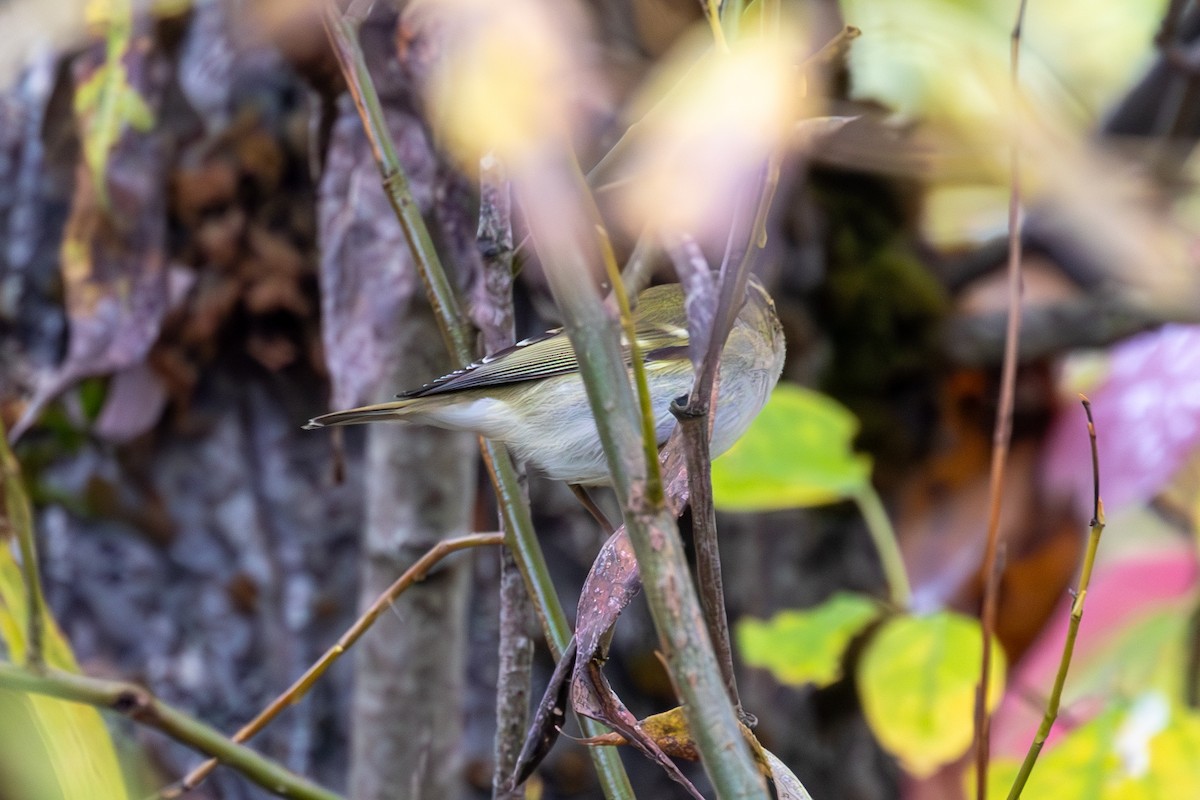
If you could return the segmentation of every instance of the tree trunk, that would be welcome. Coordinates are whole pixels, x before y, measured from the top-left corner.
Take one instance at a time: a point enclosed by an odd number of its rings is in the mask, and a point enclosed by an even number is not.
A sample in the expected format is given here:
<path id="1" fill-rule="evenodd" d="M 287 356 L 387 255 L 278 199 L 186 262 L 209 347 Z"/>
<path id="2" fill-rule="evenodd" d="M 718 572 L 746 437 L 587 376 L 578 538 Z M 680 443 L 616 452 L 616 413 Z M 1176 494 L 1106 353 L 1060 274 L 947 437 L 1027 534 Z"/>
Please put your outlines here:
<path id="1" fill-rule="evenodd" d="M 356 684 L 353 701 L 350 795 L 354 800 L 437 799 L 462 795 L 461 740 L 469 561 L 462 555 L 439 567 L 427 579 L 406 591 L 395 604 L 395 614 L 384 616 L 357 647 Z M 469 531 L 475 484 L 475 440 L 470 436 L 417 426 L 375 425 L 367 429 L 367 526 L 362 557 L 360 606 L 367 606 L 408 566 L 440 539 Z M 432 364 L 444 365 L 444 347 L 430 316 L 424 311 L 407 319 L 399 351 L 405 354 L 394 373 L 394 386 L 404 387 L 440 373 Z"/>

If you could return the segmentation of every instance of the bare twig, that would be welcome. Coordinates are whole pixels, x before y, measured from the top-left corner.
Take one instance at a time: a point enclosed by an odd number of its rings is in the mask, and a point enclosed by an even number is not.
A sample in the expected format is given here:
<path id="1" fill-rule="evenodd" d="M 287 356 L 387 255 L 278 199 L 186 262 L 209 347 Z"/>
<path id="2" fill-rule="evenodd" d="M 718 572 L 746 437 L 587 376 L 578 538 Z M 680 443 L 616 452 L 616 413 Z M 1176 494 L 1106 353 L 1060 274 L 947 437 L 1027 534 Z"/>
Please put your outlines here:
<path id="1" fill-rule="evenodd" d="M 283 710 L 299 701 L 336 660 L 342 656 L 374 623 L 406 589 L 423 579 L 434 565 L 450 554 L 468 548 L 504 544 L 504 536 L 498 533 L 480 533 L 444 540 L 435 545 L 398 578 L 308 670 L 231 738 L 234 743 L 245 742 L 259 732 Z M 159 793 L 162 798 L 175 798 L 195 788 L 219 763 L 215 759 L 200 765 L 176 785 Z"/>
<path id="2" fill-rule="evenodd" d="M 172 738 L 233 768 L 261 787 L 278 796 L 306 800 L 340 800 L 338 795 L 314 784 L 244 746 L 235 743 L 213 728 L 160 701 L 145 688 L 130 683 L 100 679 L 52 669 L 40 674 L 10 664 L 0 663 L 0 688 L 48 696 L 111 710 L 124 715 L 141 724 L 160 730 Z"/>
<path id="3" fill-rule="evenodd" d="M 710 439 L 718 382 L 719 357 L 733 322 L 727 315 L 730 308 L 739 309 L 744 292 L 736 296 L 734 286 L 740 277 L 744 284 L 750 265 L 749 254 L 757 250 L 747 241 L 752 235 L 741 220 L 744 203 L 739 197 L 733 206 L 733 216 L 718 279 L 721 283 L 715 287 L 708 265 L 696 244 L 686 238 L 667 244 L 681 282 L 687 289 L 689 349 L 696 375 L 686 403 L 672 402 L 671 410 L 677 419 L 687 466 L 688 491 L 692 513 L 698 593 L 705 620 L 729 698 L 741 720 L 748 723 L 753 719 L 743 708 L 736 681 L 725 601 L 714 505 L 712 500 Z M 731 273 L 731 266 L 738 263 L 738 273 Z"/>
<path id="4" fill-rule="evenodd" d="M 504 791 L 504 783 L 514 769 L 528 724 L 534 648 L 529 632 L 536 621 L 533 605 L 511 551 L 504 547 L 500 557 L 497 691 L 492 783 L 494 800 L 517 799 L 516 793 Z M 511 190 L 503 163 L 492 153 L 480 159 L 480 206 L 476 241 L 481 259 L 481 274 L 472 315 L 481 331 L 486 352 L 494 353 L 512 344 L 515 339 L 512 293 L 513 275 L 513 237 L 511 219 Z M 528 494 L 523 472 L 518 466 L 522 502 L 528 503 Z"/>
<path id="5" fill-rule="evenodd" d="M 1010 70 L 1013 134 L 1010 152 L 1010 192 L 1008 222 L 1008 316 L 999 400 L 994 430 L 989 489 L 990 498 L 987 537 L 983 562 L 984 597 L 982 611 L 982 660 L 980 682 L 976 689 L 974 716 L 975 740 L 976 800 L 985 800 L 989 753 L 990 716 L 987 709 L 987 695 L 990 678 L 992 641 L 995 628 L 999 580 L 996 568 L 997 552 L 1000 539 L 1000 516 L 1007 458 L 1011 435 L 1021 313 L 1021 218 L 1019 87 L 1019 56 L 1026 1 L 1021 0 L 1010 40 Z"/>
<path id="6" fill-rule="evenodd" d="M 1099 491 L 1099 465 L 1096 433 L 1090 402 L 1085 396 L 1079 395 L 1085 410 L 1091 449 L 1094 491 L 1093 495 L 1093 510 L 1088 541 L 1077 590 L 1074 595 L 1066 638 L 1052 690 L 1047 701 L 1043 718 L 1008 795 L 1008 800 L 1018 800 L 1024 788 L 1058 714 L 1062 691 L 1071 661 L 1101 535 L 1105 526 L 1104 510 Z"/>

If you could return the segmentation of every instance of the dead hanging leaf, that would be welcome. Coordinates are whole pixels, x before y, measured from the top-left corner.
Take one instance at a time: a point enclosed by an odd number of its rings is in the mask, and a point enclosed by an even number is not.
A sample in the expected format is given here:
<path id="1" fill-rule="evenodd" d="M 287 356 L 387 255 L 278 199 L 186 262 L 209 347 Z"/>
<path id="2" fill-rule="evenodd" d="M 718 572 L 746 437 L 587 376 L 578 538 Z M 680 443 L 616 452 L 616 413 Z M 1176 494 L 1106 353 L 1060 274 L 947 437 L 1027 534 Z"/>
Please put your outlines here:
<path id="1" fill-rule="evenodd" d="M 662 751 L 671 757 L 694 761 L 699 759 L 699 753 L 681 707 L 676 707 L 666 711 L 646 718 L 639 723 L 641 730 L 655 742 Z M 762 747 L 751 730 L 743 725 L 742 730 L 761 772 L 773 782 L 778 800 L 812 800 L 810 796 L 794 773 L 776 756 Z M 604 735 L 581 739 L 580 743 L 595 746 L 620 746 L 629 744 L 628 740 L 618 732 L 611 732 Z"/>
<path id="2" fill-rule="evenodd" d="M 680 706 L 648 717 L 639 722 L 642 729 L 668 756 L 693 761 L 698 760 L 699 754 Z M 627 740 L 617 732 L 612 732 L 603 735 L 581 739 L 580 743 L 597 746 L 619 746 L 628 744 Z"/>
<path id="3" fill-rule="evenodd" d="M 636 557 L 623 525 L 602 546 L 583 585 L 577 610 L 576 635 L 581 655 L 586 659 L 602 656 L 607 634 L 623 610 L 637 593 L 641 586 Z"/>
<path id="4" fill-rule="evenodd" d="M 24 432 L 48 402 L 81 377 L 113 372 L 142 361 L 157 336 L 169 305 L 169 289 L 165 258 L 166 234 L 166 195 L 164 178 L 169 138 L 145 132 L 161 103 L 169 66 L 161 53 L 145 46 L 131 46 L 114 57 L 114 33 L 107 42 L 95 44 L 73 62 L 78 122 L 84 145 L 84 163 L 80 167 L 60 256 L 66 307 L 70 328 L 66 358 L 57 368 L 41 377 L 33 397 L 11 434 L 15 438 Z M 151 18 L 140 12 L 129 21 L 129 41 L 150 42 Z"/>
<path id="5" fill-rule="evenodd" d="M 761 753 L 765 756 L 777 800 L 812 800 L 811 796 L 793 772 L 776 756 L 769 751 L 762 749 Z"/>
<path id="6" fill-rule="evenodd" d="M 325 172 L 319 188 L 318 222 L 322 256 L 320 265 L 322 334 L 333 387 L 332 406 L 349 407 L 379 398 L 382 377 L 392 373 L 391 364 L 399 334 L 397 328 L 417 288 L 416 272 L 403 233 L 381 185 L 378 171 L 354 107 L 344 95 L 333 131 Z M 422 209 L 427 210 L 432 200 L 435 160 L 417 119 L 398 112 L 386 111 L 389 128 L 408 173 L 411 187 Z"/>
<path id="7" fill-rule="evenodd" d="M 577 712 L 598 720 L 610 726 L 651 761 L 659 765 L 671 779 L 680 784 L 692 797 L 703 800 L 703 797 L 652 737 L 642 729 L 641 725 L 616 694 L 601 671 L 603 661 L 598 659 L 583 660 L 577 655 L 571 686 L 572 706 Z"/>
<path id="8" fill-rule="evenodd" d="M 559 735 L 566 716 L 569 686 L 567 678 L 574 666 L 577 652 L 577 643 L 574 636 L 564 650 L 541 702 L 536 710 L 512 773 L 504 789 L 509 793 L 530 778 L 538 765 L 549 752 Z"/>
<path id="9" fill-rule="evenodd" d="M 571 707 L 578 713 L 603 722 L 661 767 L 693 797 L 703 798 L 650 734 L 646 731 L 614 692 L 601 671 L 611 630 L 620 614 L 640 588 L 640 578 L 631 544 L 623 525 L 604 543 L 584 584 L 578 609 L 576 635 L 556 669 L 537 709 L 514 773 L 513 786 L 518 785 L 530 775 L 557 739 L 569 690 Z"/>

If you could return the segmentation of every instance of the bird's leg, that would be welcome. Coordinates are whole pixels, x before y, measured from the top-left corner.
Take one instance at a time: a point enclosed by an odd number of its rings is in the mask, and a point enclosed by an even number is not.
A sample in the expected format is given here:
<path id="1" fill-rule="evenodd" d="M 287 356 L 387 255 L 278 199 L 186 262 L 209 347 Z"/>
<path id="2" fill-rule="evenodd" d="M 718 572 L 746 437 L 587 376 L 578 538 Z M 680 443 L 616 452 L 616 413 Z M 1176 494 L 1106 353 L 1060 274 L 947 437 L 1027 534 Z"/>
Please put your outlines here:
<path id="1" fill-rule="evenodd" d="M 604 513 L 593 500 L 583 486 L 577 484 L 569 483 L 567 485 L 580 503 L 591 515 L 598 523 L 607 535 L 611 535 L 616 530 Z"/>

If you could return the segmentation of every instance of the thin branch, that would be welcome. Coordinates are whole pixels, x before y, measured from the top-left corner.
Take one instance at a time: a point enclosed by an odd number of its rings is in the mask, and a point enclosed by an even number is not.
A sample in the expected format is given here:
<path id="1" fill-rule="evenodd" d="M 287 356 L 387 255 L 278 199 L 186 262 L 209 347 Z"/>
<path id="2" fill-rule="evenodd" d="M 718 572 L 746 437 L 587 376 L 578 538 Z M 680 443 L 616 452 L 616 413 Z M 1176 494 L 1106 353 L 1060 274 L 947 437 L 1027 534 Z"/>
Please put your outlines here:
<path id="1" fill-rule="evenodd" d="M 1088 541 L 1078 586 L 1072 605 L 1068 629 L 1060 662 L 1042 721 L 1031 744 L 1008 796 L 1008 800 L 1018 800 L 1024 788 L 1058 714 L 1061 698 L 1081 620 L 1099 543 L 1105 524 L 1103 505 L 1099 495 L 1099 464 L 1096 433 L 1090 401 L 1084 396 L 1079 395 L 1085 410 L 1091 447 L 1094 490 L 1093 511 Z"/>
<path id="2" fill-rule="evenodd" d="M 582 172 L 576 159 L 572 157 L 570 161 L 571 174 L 575 181 L 576 197 L 592 225 L 597 249 L 619 310 L 619 321 L 630 349 L 629 360 L 636 390 L 644 466 L 641 472 L 644 476 L 647 502 L 653 505 L 661 505 L 663 501 L 663 489 L 658 458 L 656 423 L 645 364 L 642 358 L 641 347 L 635 327 L 630 299 L 622 280 L 622 276 L 606 229 L 594 199 L 589 190 L 586 177 Z"/>
<path id="3" fill-rule="evenodd" d="M 731 640 L 724 598 L 724 590 L 718 539 L 716 532 L 716 515 L 711 490 L 706 487 L 702 470 L 692 470 L 692 464 L 711 463 L 708 425 L 709 415 L 689 415 L 687 406 L 672 404 L 671 411 L 676 417 L 687 453 L 690 504 L 692 512 L 696 573 L 700 603 L 728 695 L 739 718 L 749 726 L 751 717 L 743 708 L 734 670 Z"/>
<path id="4" fill-rule="evenodd" d="M 499 565 L 498 664 L 496 702 L 496 732 L 494 737 L 492 786 L 494 800 L 518 800 L 518 794 L 504 791 L 504 784 L 516 765 L 528 724 L 534 648 L 529 632 L 536 622 L 533 605 L 511 551 L 503 548 Z M 513 299 L 513 238 L 511 218 L 511 189 L 504 164 L 492 153 L 481 158 L 479 167 L 480 205 L 476 241 L 480 256 L 481 273 L 475 298 L 473 316 L 482 334 L 485 350 L 490 353 L 497 352 L 515 342 Z M 528 493 L 523 471 L 518 470 L 523 502 L 528 504 Z"/>
<path id="5" fill-rule="evenodd" d="M 26 605 L 26 642 L 25 662 L 28 667 L 39 672 L 45 668 L 45 621 L 49 617 L 39 571 L 37 551 L 33 528 L 31 507 L 22 480 L 20 467 L 8 443 L 7 435 L 0 421 L 0 472 L 3 478 L 3 510 L 7 524 L 17 539 L 21 560 L 21 566 Z M 0 535 L 0 547 L 6 537 Z"/>
<path id="6" fill-rule="evenodd" d="M 449 351 L 459 367 L 466 366 L 473 358 L 469 331 L 409 185 L 405 171 L 387 132 L 378 96 L 359 45 L 355 20 L 341 17 L 333 0 L 328 0 L 324 16 L 327 33 L 377 160 L 384 189 L 401 223 Z M 571 629 L 554 588 L 542 550 L 536 539 L 528 503 L 524 501 L 517 475 L 505 446 L 480 438 L 481 452 L 495 491 L 507 547 L 511 550 L 524 579 L 548 643 L 557 659 L 571 640 Z M 633 798 L 633 792 L 617 754 L 597 752 L 591 754 L 607 798 Z M 590 720 L 580 720 L 586 734 L 595 735 L 603 732 L 603 727 Z"/>
<path id="7" fill-rule="evenodd" d="M 44 695 L 115 711 L 141 724 L 158 729 L 174 739 L 235 769 L 257 785 L 278 796 L 303 800 L 341 800 L 338 795 L 315 784 L 244 746 L 235 743 L 213 728 L 162 702 L 143 687 L 125 682 L 105 680 L 52 669 L 40 674 L 9 664 L 0 663 L 0 689 Z"/>
<path id="8" fill-rule="evenodd" d="M 1011 434 L 1021 315 L 1022 280 L 1021 275 L 1021 219 L 1019 71 L 1020 44 L 1027 0 L 1020 1 L 1010 41 L 1010 72 L 1013 136 L 1010 148 L 1010 193 L 1008 219 L 1008 316 L 999 400 L 994 431 L 989 491 L 990 495 L 988 527 L 983 566 L 984 594 L 982 612 L 982 660 L 980 682 L 976 689 L 974 716 L 976 783 L 976 800 L 986 800 L 990 731 L 990 716 L 987 710 L 987 695 L 991 669 L 991 650 L 996 621 L 999 581 L 996 565 L 1000 533 L 1000 516 L 1007 458 Z"/>
<path id="9" fill-rule="evenodd" d="M 692 516 L 698 594 L 706 623 L 729 698 L 739 718 L 747 725 L 754 719 L 743 708 L 736 680 L 725 600 L 714 504 L 712 500 L 710 441 L 717 388 L 719 357 L 730 329 L 720 329 L 724 302 L 730 299 L 728 288 L 737 278 L 730 274 L 730 266 L 737 258 L 740 268 L 749 270 L 749 260 L 742 257 L 754 249 L 746 244 L 747 233 L 741 224 L 743 192 L 733 202 L 732 219 L 720 270 L 721 286 L 714 286 L 710 268 L 697 244 L 687 237 L 671 237 L 665 245 L 675 264 L 676 271 L 688 294 L 687 301 L 690 355 L 695 373 L 692 390 L 683 405 L 673 401 L 670 412 L 676 417 L 687 468 L 687 480 Z"/>
<path id="10" fill-rule="evenodd" d="M 231 737 L 233 742 L 242 743 L 254 736 L 284 710 L 300 701 L 315 683 L 375 622 L 405 590 L 424 579 L 432 567 L 451 553 L 470 548 L 504 544 L 504 536 L 498 533 L 480 533 L 444 540 L 436 544 L 403 573 L 307 671 L 264 709 Z M 169 800 L 195 788 L 217 767 L 218 761 L 214 759 L 200 765 L 175 786 L 163 791 L 160 796 Z"/>

